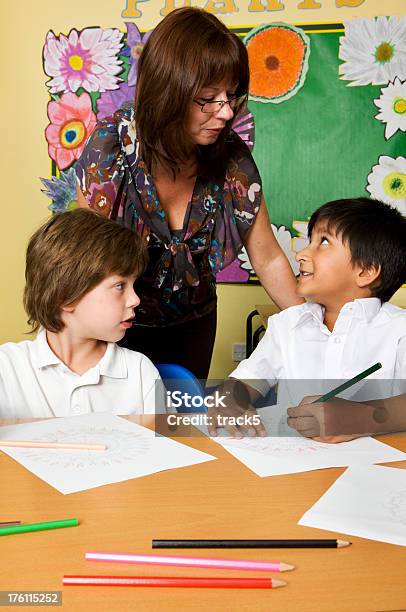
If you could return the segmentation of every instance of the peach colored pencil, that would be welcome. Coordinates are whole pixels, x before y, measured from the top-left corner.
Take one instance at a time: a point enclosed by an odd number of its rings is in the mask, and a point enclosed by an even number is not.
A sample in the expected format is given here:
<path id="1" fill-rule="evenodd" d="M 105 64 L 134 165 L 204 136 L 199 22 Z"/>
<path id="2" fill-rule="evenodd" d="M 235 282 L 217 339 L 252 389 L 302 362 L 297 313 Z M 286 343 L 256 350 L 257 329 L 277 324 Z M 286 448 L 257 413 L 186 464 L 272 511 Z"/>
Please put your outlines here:
<path id="1" fill-rule="evenodd" d="M 12 447 L 33 448 L 67 449 L 86 450 L 106 450 L 107 446 L 102 444 L 67 443 L 34 441 L 32 440 L 0 440 L 0 446 Z"/>

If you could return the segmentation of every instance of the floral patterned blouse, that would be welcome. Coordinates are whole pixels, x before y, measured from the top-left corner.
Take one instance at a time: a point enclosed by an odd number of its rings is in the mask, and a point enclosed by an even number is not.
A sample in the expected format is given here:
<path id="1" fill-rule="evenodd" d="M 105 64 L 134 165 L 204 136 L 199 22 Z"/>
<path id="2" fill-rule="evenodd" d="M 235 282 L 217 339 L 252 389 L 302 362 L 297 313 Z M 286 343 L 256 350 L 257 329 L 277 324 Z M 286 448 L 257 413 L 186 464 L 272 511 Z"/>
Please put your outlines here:
<path id="1" fill-rule="evenodd" d="M 75 168 L 83 193 L 92 208 L 136 232 L 148 242 L 149 262 L 146 272 L 136 283 L 135 288 L 142 302 L 136 310 L 136 324 L 159 326 L 184 322 L 211 313 L 216 307 L 215 274 L 234 260 L 258 212 L 262 196 L 261 179 L 249 149 L 233 131 L 227 146 L 227 162 L 222 174 L 209 180 L 198 176 L 186 213 L 182 230 L 171 231 L 164 211 L 160 205 L 153 180 L 138 153 L 138 146 L 133 106 L 126 105 L 112 116 L 97 123 Z"/>

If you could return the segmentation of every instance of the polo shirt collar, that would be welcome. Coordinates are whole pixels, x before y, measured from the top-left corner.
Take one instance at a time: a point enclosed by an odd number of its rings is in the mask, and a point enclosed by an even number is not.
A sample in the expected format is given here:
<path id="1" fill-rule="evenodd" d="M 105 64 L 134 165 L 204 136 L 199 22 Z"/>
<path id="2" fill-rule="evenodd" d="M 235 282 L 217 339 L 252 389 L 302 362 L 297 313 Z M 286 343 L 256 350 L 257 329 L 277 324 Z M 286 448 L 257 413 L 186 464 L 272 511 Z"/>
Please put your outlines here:
<path id="1" fill-rule="evenodd" d="M 292 329 L 299 326 L 310 319 L 316 320 L 315 321 L 320 324 L 323 324 L 324 314 L 324 307 L 317 303 L 309 302 L 302 305 L 298 313 L 297 319 L 293 322 Z"/>
<path id="2" fill-rule="evenodd" d="M 34 349 L 36 364 L 39 368 L 48 367 L 46 366 L 61 364 L 62 362 L 53 352 L 50 347 L 47 341 L 46 332 L 45 328 L 40 328 L 40 329 L 34 342 Z"/>
<path id="3" fill-rule="evenodd" d="M 85 376 L 91 372 L 98 380 L 99 375 L 108 376 L 112 378 L 127 378 L 128 374 L 127 364 L 121 349 L 114 343 L 108 343 L 105 353 L 99 362 L 92 368 L 81 376 Z M 34 342 L 34 350 L 36 365 L 40 368 L 55 365 L 64 365 L 62 361 L 57 357 L 51 349 L 47 341 L 46 330 L 41 327 Z"/>
<path id="4" fill-rule="evenodd" d="M 128 374 L 128 370 L 125 358 L 124 357 L 124 350 L 114 343 L 108 343 L 108 345 L 105 353 L 98 365 L 100 375 L 107 376 L 114 378 L 127 378 Z"/>
<path id="5" fill-rule="evenodd" d="M 352 316 L 356 316 L 369 322 L 377 315 L 381 308 L 381 300 L 378 298 L 371 297 L 373 298 L 367 298 L 357 299 L 351 302 L 345 303 L 339 314 L 339 317 L 348 313 Z M 323 306 L 317 303 L 308 302 L 302 306 L 302 310 L 298 314 L 297 320 L 293 322 L 292 329 L 298 326 L 309 319 L 314 319 L 318 324 L 323 324 L 325 310 Z"/>
<path id="6" fill-rule="evenodd" d="M 381 308 L 381 299 L 372 297 L 368 298 L 357 299 L 344 305 L 340 311 L 340 315 L 349 312 L 354 316 L 365 320 L 369 322 L 377 315 Z"/>

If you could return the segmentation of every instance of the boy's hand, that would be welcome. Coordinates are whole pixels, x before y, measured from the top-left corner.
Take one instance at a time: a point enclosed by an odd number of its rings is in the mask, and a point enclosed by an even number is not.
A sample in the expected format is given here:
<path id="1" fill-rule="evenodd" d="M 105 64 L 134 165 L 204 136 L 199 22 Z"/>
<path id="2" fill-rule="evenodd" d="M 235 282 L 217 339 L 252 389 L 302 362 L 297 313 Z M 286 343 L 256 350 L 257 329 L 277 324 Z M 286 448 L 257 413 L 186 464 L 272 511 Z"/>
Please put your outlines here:
<path id="1" fill-rule="evenodd" d="M 318 396 L 309 396 L 304 398 L 297 407 L 288 408 L 288 425 L 296 430 L 304 436 L 323 442 L 332 443 L 348 441 L 358 437 L 377 433 L 377 422 L 373 419 L 374 407 L 367 404 L 359 403 L 338 398 L 334 398 L 326 402 L 312 403 Z"/>
<path id="2" fill-rule="evenodd" d="M 221 389 L 221 393 L 224 397 L 225 406 L 214 408 L 209 408 L 208 413 L 209 418 L 208 431 L 211 436 L 216 437 L 218 428 L 224 428 L 232 436 L 236 438 L 242 438 L 245 436 L 266 436 L 266 431 L 261 422 L 260 417 L 251 403 L 251 397 L 252 389 L 248 389 L 246 385 L 240 381 L 235 379 L 230 379 L 224 383 Z"/>

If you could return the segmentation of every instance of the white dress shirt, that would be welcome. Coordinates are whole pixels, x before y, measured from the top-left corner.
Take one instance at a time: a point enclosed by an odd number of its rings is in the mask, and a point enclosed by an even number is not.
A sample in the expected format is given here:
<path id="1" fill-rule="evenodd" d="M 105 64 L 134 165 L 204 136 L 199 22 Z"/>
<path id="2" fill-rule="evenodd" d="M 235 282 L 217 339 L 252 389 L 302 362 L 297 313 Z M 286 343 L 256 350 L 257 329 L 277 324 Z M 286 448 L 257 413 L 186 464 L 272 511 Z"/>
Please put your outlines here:
<path id="1" fill-rule="evenodd" d="M 34 341 L 25 341 L 18 343 L 7 343 L 0 346 L 0 418 L 61 417 L 85 414 L 93 412 L 109 412 L 115 414 L 151 414 L 164 411 L 164 401 L 156 401 L 156 386 L 163 386 L 158 371 L 150 360 L 143 354 L 123 348 L 113 343 L 108 343 L 105 354 L 97 364 L 81 375 L 73 372 L 55 355 L 49 346 L 46 337 L 46 332 L 42 328 Z"/>
<path id="2" fill-rule="evenodd" d="M 383 367 L 339 396 L 359 401 L 391 396 L 406 392 L 406 310 L 388 303 L 383 303 L 377 298 L 356 299 L 344 305 L 331 332 L 324 323 L 324 307 L 315 303 L 307 303 L 289 308 L 269 318 L 266 333 L 251 356 L 240 363 L 230 376 L 246 381 L 264 394 L 279 381 L 278 390 L 278 403 L 298 404 L 304 395 L 322 394 L 332 389 L 342 382 L 355 376 L 377 362 Z"/>

